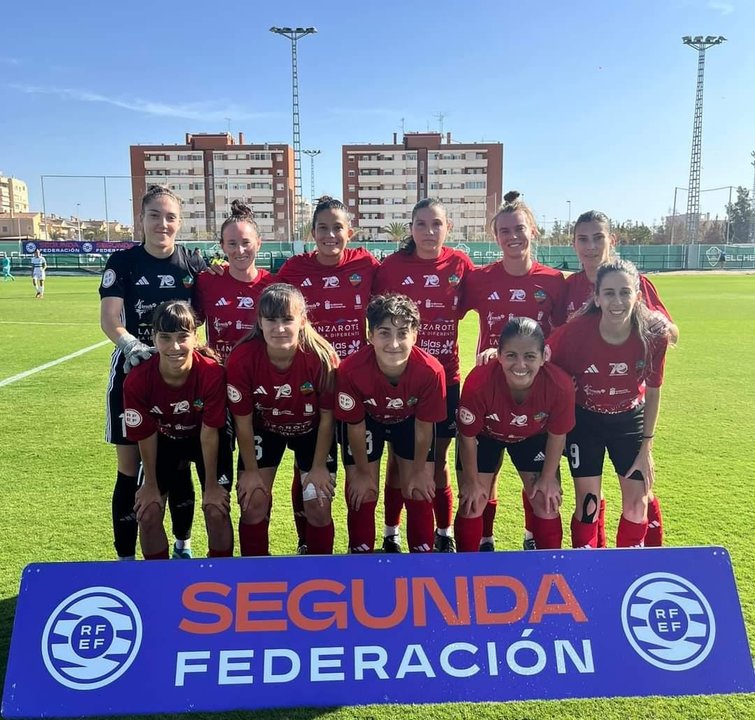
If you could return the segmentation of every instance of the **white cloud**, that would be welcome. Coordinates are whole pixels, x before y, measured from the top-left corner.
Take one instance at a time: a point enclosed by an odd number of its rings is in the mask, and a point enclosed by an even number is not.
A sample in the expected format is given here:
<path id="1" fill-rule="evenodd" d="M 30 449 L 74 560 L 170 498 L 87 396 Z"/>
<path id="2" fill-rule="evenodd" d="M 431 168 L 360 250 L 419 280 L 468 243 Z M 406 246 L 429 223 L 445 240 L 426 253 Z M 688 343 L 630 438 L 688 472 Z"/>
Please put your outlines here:
<path id="1" fill-rule="evenodd" d="M 86 102 L 107 104 L 134 112 L 163 117 L 177 117 L 201 121 L 221 121 L 231 118 L 235 121 L 254 118 L 273 117 L 281 114 L 266 112 L 252 113 L 233 105 L 221 106 L 205 102 L 170 104 L 135 98 L 127 98 L 111 97 L 92 92 L 73 89 L 14 84 L 12 88 L 28 94 L 39 94 L 54 95 L 64 99 Z"/>
<path id="2" fill-rule="evenodd" d="M 722 0 L 710 0 L 708 4 L 708 8 L 712 10 L 718 11 L 722 15 L 726 16 L 734 12 L 735 8 L 733 4 Z"/>

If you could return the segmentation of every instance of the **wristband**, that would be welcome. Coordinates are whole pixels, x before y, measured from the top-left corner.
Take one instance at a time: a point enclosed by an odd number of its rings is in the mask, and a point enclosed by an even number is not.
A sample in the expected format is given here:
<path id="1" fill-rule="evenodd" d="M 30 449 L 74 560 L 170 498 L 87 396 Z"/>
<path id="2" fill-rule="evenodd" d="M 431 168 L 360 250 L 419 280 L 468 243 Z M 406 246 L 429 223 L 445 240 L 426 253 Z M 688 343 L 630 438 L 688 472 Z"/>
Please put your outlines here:
<path id="1" fill-rule="evenodd" d="M 648 439 L 652 439 L 654 438 L 654 434 L 650 434 L 652 435 L 643 435 L 642 438 L 643 440 Z"/>

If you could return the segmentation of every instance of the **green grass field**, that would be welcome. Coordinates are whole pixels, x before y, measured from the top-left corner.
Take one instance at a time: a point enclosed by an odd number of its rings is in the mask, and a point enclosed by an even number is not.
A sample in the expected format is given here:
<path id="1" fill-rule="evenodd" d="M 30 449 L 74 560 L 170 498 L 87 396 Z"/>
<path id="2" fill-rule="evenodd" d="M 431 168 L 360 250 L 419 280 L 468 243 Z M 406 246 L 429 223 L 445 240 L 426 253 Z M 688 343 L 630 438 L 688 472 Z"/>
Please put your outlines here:
<path id="1" fill-rule="evenodd" d="M 0 498 L 0 677 L 4 676 L 19 580 L 23 567 L 30 562 L 100 560 L 113 558 L 110 521 L 110 500 L 115 474 L 114 451 L 103 442 L 105 387 L 111 346 L 107 344 L 4 386 L 6 379 L 103 341 L 98 322 L 97 278 L 50 277 L 44 301 L 35 301 L 30 278 L 0 284 Z M 670 352 L 656 441 L 657 493 L 662 502 L 668 546 L 723 545 L 732 557 L 751 648 L 755 648 L 755 496 L 751 410 L 755 405 L 755 275 L 666 275 L 653 278 L 681 331 L 680 347 Z M 755 696 L 727 696 L 455 705 L 389 706 L 202 715 L 221 718 L 314 718 L 391 720 L 409 713 L 420 720 L 462 718 L 485 720 L 540 718 L 755 718 Z M 522 515 L 518 481 L 509 466 L 503 471 L 496 531 L 498 549 L 519 549 L 521 541 Z M 289 502 L 290 459 L 286 459 L 279 472 L 271 531 L 273 554 L 288 554 L 296 548 Z M 476 334 L 476 315 L 464 321 L 461 341 L 464 369 L 472 363 Z M 617 485 L 608 477 L 605 488 L 609 506 L 609 539 L 615 534 L 619 506 Z M 345 551 L 345 505 L 342 499 L 335 507 L 337 553 Z M 196 514 L 194 538 L 195 555 L 207 549 L 200 514 Z M 567 491 L 564 518 L 570 508 Z"/>

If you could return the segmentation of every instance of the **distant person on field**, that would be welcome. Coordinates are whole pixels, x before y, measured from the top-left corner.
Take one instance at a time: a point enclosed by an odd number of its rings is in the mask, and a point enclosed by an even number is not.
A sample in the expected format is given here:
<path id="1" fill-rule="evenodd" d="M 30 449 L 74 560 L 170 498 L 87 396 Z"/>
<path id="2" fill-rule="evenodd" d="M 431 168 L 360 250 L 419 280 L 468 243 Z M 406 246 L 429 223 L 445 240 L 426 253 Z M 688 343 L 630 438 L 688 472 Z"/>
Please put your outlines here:
<path id="1" fill-rule="evenodd" d="M 180 228 L 181 199 L 167 187 L 152 184 L 142 199 L 140 217 L 144 240 L 140 245 L 110 254 L 100 284 L 101 310 L 100 324 L 104 333 L 116 346 L 112 355 L 106 402 L 106 442 L 116 445 L 118 469 L 112 502 L 113 529 L 115 548 L 119 559 L 134 559 L 138 528 L 134 509 L 140 458 L 137 445 L 127 438 L 123 402 L 123 386 L 126 372 L 156 352 L 152 344 L 152 316 L 156 307 L 166 300 L 193 300 L 195 277 L 207 267 L 201 258 L 194 258 L 186 248 L 176 244 L 176 236 Z M 194 489 L 188 465 L 182 472 L 181 483 L 176 483 L 168 494 L 175 538 L 173 558 L 191 558 L 190 541 L 194 510 Z"/>
<path id="2" fill-rule="evenodd" d="M 599 267 L 604 263 L 611 262 L 617 259 L 614 252 L 616 237 L 612 232 L 609 218 L 603 212 L 592 210 L 581 214 L 574 225 L 573 236 L 574 248 L 583 269 L 567 277 L 566 312 L 567 316 L 572 316 L 587 304 L 593 304 L 595 293 L 595 283 Z M 657 331 L 664 325 L 669 333 L 669 341 L 673 344 L 678 341 L 679 331 L 651 281 L 641 273 L 639 279 L 643 303 L 649 310 L 653 311 L 654 325 L 650 330 Z M 651 489 L 649 497 L 648 512 L 649 526 L 645 546 L 661 546 L 663 536 L 662 516 L 659 502 Z M 598 547 L 605 547 L 605 500 L 601 497 L 599 512 Z"/>
<path id="3" fill-rule="evenodd" d="M 4 282 L 10 281 L 14 281 L 15 279 L 11 271 L 11 260 L 9 256 L 5 255 L 2 260 L 2 266 L 3 278 Z"/>
<path id="4" fill-rule="evenodd" d="M 40 299 L 44 297 L 44 287 L 47 263 L 40 250 L 36 249 L 31 259 L 32 273 L 32 281 L 36 292 L 35 297 Z"/>
<path id="5" fill-rule="evenodd" d="M 726 254 L 724 250 L 721 250 L 718 260 L 717 265 L 718 268 L 723 269 L 725 266 L 726 258 Z"/>

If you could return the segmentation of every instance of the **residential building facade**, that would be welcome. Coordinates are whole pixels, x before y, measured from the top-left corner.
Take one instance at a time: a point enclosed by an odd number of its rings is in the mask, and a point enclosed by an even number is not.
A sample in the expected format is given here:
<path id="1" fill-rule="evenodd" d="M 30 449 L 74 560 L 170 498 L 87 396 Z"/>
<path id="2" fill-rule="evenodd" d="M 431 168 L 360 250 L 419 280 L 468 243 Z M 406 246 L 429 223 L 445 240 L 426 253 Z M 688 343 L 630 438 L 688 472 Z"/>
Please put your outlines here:
<path id="1" fill-rule="evenodd" d="M 154 184 L 166 185 L 183 199 L 183 221 L 178 240 L 217 240 L 223 221 L 229 216 L 232 201 L 238 199 L 252 208 L 263 240 L 289 240 L 293 238 L 294 194 L 294 151 L 288 144 L 246 144 L 242 132 L 235 138 L 230 133 L 210 134 L 187 134 L 183 145 L 134 145 L 130 147 L 133 217 L 139 217 L 141 199 L 148 186 Z M 135 221 L 135 228 L 139 240 L 139 223 Z"/>
<path id="2" fill-rule="evenodd" d="M 353 224 L 360 229 L 364 239 L 388 239 L 389 235 L 385 228 L 394 223 L 409 223 L 413 206 L 422 198 L 433 197 L 442 201 L 454 226 L 452 237 L 457 240 L 481 240 L 485 238 L 486 227 L 502 201 L 503 171 L 503 145 L 499 143 L 452 143 L 451 133 L 426 132 L 422 133 L 405 133 L 400 144 L 395 133 L 391 144 L 343 145 L 342 151 L 343 195 L 345 203 L 353 215 Z"/>
<path id="3" fill-rule="evenodd" d="M 5 176 L 0 172 L 0 213 L 29 213 L 28 189 L 26 183 L 16 178 Z"/>

